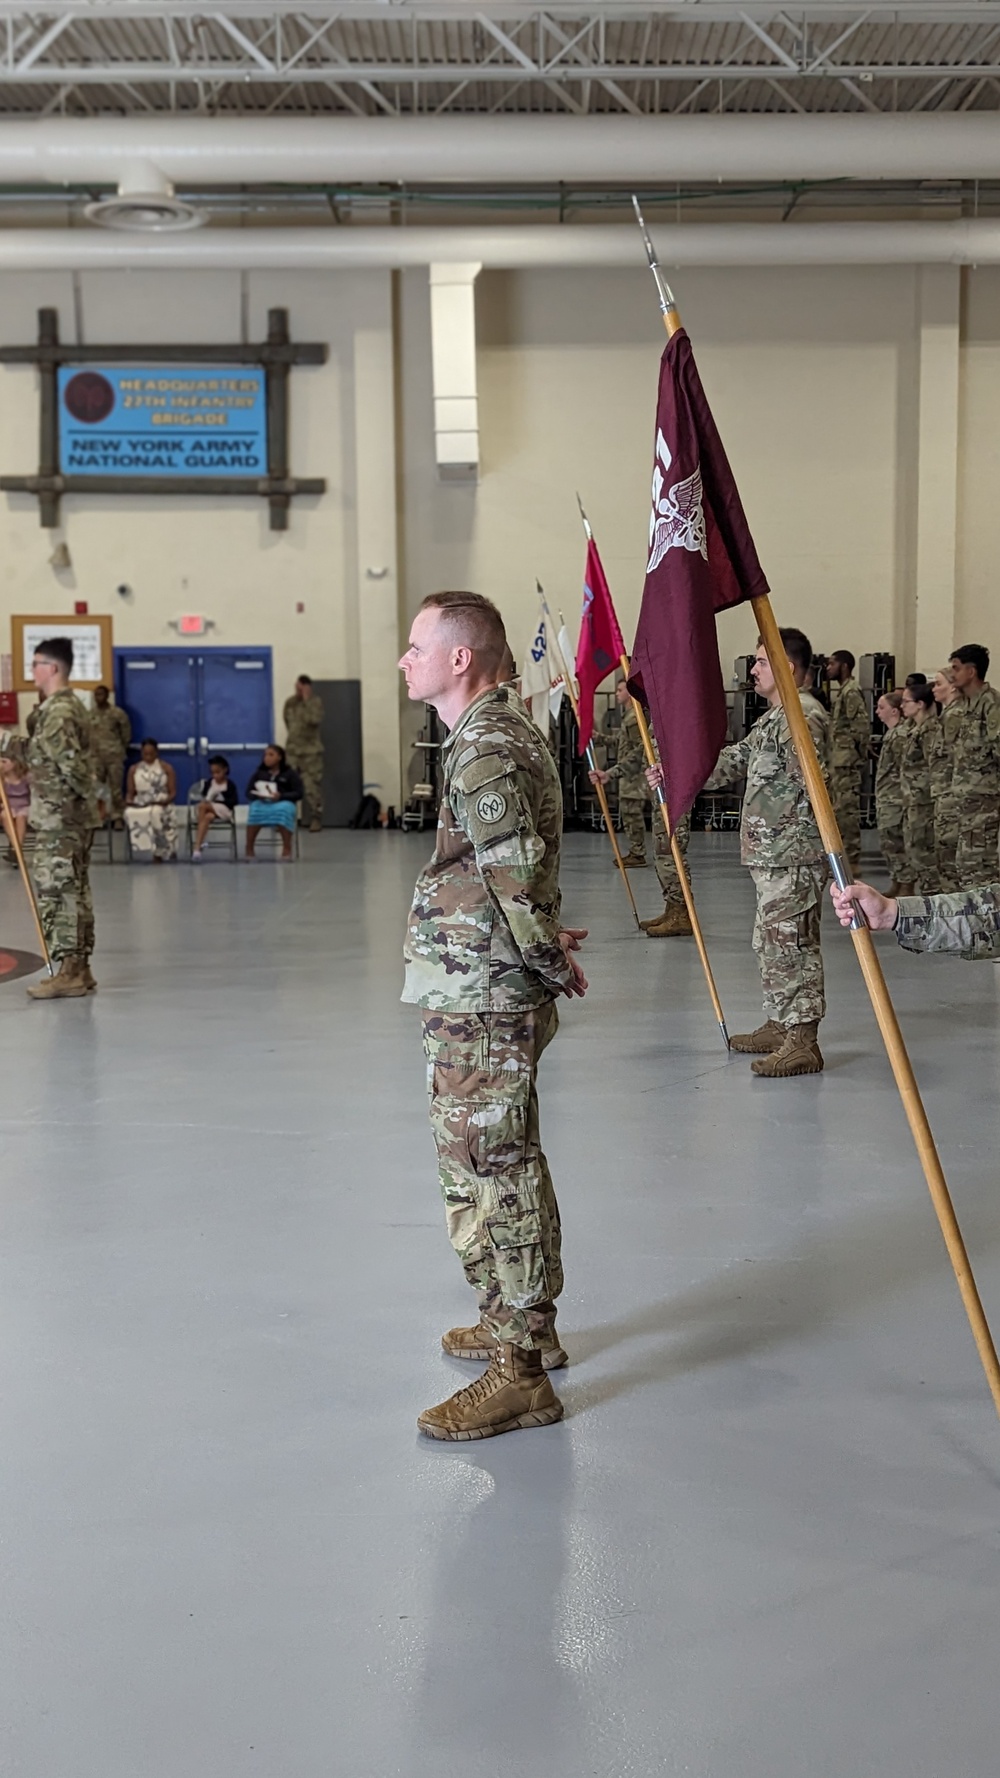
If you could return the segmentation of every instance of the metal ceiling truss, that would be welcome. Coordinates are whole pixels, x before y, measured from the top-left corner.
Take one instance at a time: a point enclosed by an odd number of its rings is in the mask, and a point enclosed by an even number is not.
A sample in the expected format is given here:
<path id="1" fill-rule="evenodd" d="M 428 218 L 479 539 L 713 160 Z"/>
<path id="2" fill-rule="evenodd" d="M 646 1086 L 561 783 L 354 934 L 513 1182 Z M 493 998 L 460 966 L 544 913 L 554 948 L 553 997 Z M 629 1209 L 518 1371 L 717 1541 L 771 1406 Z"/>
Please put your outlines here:
<path id="1" fill-rule="evenodd" d="M 249 0 L 203 8 L 161 0 L 51 0 L 35 9 L 0 0 L 0 112 L 45 115 L 58 110 L 143 112 L 168 110 L 349 111 L 357 114 L 562 109 L 579 115 L 593 110 L 638 114 L 700 110 L 881 111 L 995 109 L 1000 101 L 1000 0 L 913 0 L 908 4 L 807 0 L 785 6 L 752 0 L 741 6 L 720 0 L 647 0 L 645 5 L 606 0 L 604 4 L 422 4 L 420 0 L 351 0 L 285 5 Z"/>

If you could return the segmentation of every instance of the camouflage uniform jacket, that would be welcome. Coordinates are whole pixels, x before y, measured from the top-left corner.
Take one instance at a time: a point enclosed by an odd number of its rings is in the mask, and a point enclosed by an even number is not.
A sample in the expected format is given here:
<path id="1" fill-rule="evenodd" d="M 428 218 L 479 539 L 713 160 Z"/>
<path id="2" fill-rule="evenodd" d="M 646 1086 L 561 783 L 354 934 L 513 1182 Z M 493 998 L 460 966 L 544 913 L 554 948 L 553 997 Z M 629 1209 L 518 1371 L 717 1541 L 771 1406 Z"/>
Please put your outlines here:
<path id="1" fill-rule="evenodd" d="M 724 748 L 705 788 L 710 789 L 747 777 L 741 820 L 741 856 L 744 864 L 756 870 L 780 871 L 794 865 L 813 862 L 825 856 L 800 765 L 782 708 L 773 705 L 758 721 L 743 740 Z M 816 697 L 802 689 L 799 696 L 820 762 L 825 767 L 828 754 L 828 716 Z"/>
<path id="2" fill-rule="evenodd" d="M 902 759 L 906 748 L 909 726 L 907 719 L 902 719 L 892 728 L 887 730 L 882 739 L 878 759 L 875 783 L 877 817 L 881 827 L 888 827 L 901 819 L 903 804 L 900 778 Z"/>
<path id="3" fill-rule="evenodd" d="M 831 771 L 854 770 L 864 764 L 868 753 L 871 726 L 864 697 L 856 681 L 852 678 L 833 690 L 831 714 L 829 721 L 829 751 Z"/>
<path id="4" fill-rule="evenodd" d="M 625 785 L 638 778 L 641 790 L 648 794 L 648 788 L 643 775 L 646 764 L 646 758 L 635 710 L 630 704 L 625 708 L 619 730 L 616 762 L 608 771 L 609 781 L 618 781 Z"/>
<path id="5" fill-rule="evenodd" d="M 284 704 L 283 716 L 287 732 L 287 752 L 298 756 L 312 752 L 321 752 L 323 747 L 321 732 L 323 709 L 320 699 L 314 694 L 310 698 L 289 697 Z"/>
<path id="6" fill-rule="evenodd" d="M 1000 954 L 1000 883 L 983 888 L 927 897 L 919 896 L 901 898 L 898 903 L 899 913 L 895 932 L 901 947 L 917 952 L 951 952 L 969 960 L 986 959 Z"/>
<path id="7" fill-rule="evenodd" d="M 974 796 L 995 799 L 1000 795 L 1000 695 L 988 684 L 975 698 L 965 701 L 954 747 L 953 789 L 964 797 Z"/>
<path id="8" fill-rule="evenodd" d="M 558 881 L 562 818 L 561 790 L 554 763 L 537 728 L 500 685 L 479 695 L 456 722 L 442 748 L 443 781 L 435 852 L 416 883 L 404 950 L 407 972 L 402 1000 L 437 1011 L 517 1011 L 550 1002 L 573 975 L 559 942 L 561 899 Z"/>
<path id="9" fill-rule="evenodd" d="M 97 754 L 126 752 L 131 740 L 131 724 L 125 709 L 109 704 L 102 709 L 95 707 L 87 714 L 91 730 L 93 751 Z"/>
<path id="10" fill-rule="evenodd" d="M 74 693 L 67 688 L 51 695 L 41 704 L 24 752 L 30 776 L 32 825 L 40 831 L 64 827 L 84 827 L 94 822 L 94 777 L 91 759 L 91 740 L 88 713 Z"/>
<path id="11" fill-rule="evenodd" d="M 930 713 L 922 722 L 907 722 L 901 756 L 900 791 L 903 808 L 913 808 L 931 803 L 932 780 L 941 743 L 939 720 Z"/>
<path id="12" fill-rule="evenodd" d="M 928 748 L 929 758 L 931 793 L 935 804 L 951 796 L 954 765 L 954 751 L 957 734 L 962 718 L 962 700 L 955 700 L 952 704 L 944 706 L 933 727 L 933 745 Z"/>

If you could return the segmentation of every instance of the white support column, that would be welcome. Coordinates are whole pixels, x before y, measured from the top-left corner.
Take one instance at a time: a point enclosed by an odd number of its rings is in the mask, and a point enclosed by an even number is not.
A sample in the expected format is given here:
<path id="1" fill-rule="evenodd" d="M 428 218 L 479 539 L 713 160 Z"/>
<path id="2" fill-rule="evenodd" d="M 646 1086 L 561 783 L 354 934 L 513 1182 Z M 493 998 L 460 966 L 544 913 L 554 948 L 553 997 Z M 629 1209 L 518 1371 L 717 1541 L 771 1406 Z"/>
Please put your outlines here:
<path id="1" fill-rule="evenodd" d="M 355 459 L 358 619 L 362 712 L 364 783 L 374 785 L 381 804 L 400 807 L 400 729 L 398 575 L 395 473 L 396 455 L 393 352 L 389 273 L 385 274 L 385 311 L 377 317 L 379 324 L 356 331 L 354 345 Z"/>
<path id="2" fill-rule="evenodd" d="M 481 266 L 477 263 L 433 264 L 429 267 L 435 452 L 439 475 L 442 479 L 477 481 L 479 461 L 479 440 L 474 285 Z"/>
<path id="3" fill-rule="evenodd" d="M 947 266 L 925 266 L 919 269 L 919 325 L 920 331 L 916 586 L 915 667 L 930 674 L 948 660 L 951 649 L 962 640 L 954 634 L 957 568 L 957 494 L 959 398 L 960 268 Z"/>

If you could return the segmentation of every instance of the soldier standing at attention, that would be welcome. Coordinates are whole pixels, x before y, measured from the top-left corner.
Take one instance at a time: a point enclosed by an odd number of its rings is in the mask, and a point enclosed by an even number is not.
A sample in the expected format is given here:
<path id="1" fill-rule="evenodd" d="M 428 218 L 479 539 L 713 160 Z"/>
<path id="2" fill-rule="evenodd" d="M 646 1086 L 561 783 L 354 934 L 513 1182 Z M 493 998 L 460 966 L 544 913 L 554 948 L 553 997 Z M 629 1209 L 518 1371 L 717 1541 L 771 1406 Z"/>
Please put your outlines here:
<path id="1" fill-rule="evenodd" d="M 901 759 L 906 735 L 906 726 L 901 709 L 903 693 L 897 690 L 882 694 L 875 712 L 887 730 L 881 741 L 875 780 L 876 816 L 879 839 L 890 876 L 890 894 L 897 894 L 903 880 L 905 852 L 903 832 L 903 807 L 900 780 Z"/>
<path id="2" fill-rule="evenodd" d="M 435 853 L 417 881 L 406 937 L 404 1002 L 421 1006 L 432 1125 L 450 1239 L 479 1300 L 479 1323 L 444 1334 L 442 1348 L 453 1357 L 490 1360 L 485 1375 L 418 1418 L 419 1430 L 437 1439 L 467 1440 L 555 1422 L 564 1413 L 545 1372 L 567 1362 L 555 1330 L 556 1300 L 562 1288 L 560 1220 L 549 1170 L 540 1145 L 536 1077 L 538 1060 L 557 1030 L 556 997 L 584 994 L 587 982 L 572 953 L 587 933 L 562 927 L 558 878 L 562 821 L 561 793 L 556 768 L 537 728 L 498 678 L 507 640 L 499 611 L 482 595 L 456 592 L 428 595 L 418 612 L 400 665 L 411 701 L 431 703 L 450 731 L 441 751 L 443 779 Z"/>
<path id="3" fill-rule="evenodd" d="M 606 771 L 589 772 L 590 779 L 604 784 L 617 779 L 619 784 L 619 806 L 630 850 L 623 862 L 628 868 L 645 867 L 645 808 L 650 798 L 645 772 L 645 754 L 633 703 L 623 679 L 616 687 L 616 700 L 623 709 L 617 760 L 615 766 Z M 654 816 L 654 865 L 664 899 L 664 910 L 655 919 L 641 923 L 649 936 L 692 936 L 692 930 L 670 845 L 657 810 Z M 677 828 L 678 845 L 683 855 L 687 854 L 690 831 L 690 815 L 685 815 Z"/>
<path id="4" fill-rule="evenodd" d="M 283 715 L 287 731 L 286 760 L 299 774 L 303 781 L 304 799 L 309 815 L 309 831 L 315 833 L 322 831 L 324 752 L 322 733 L 323 705 L 314 692 L 311 677 L 303 673 L 295 682 L 294 694 L 285 701 Z"/>
<path id="5" fill-rule="evenodd" d="M 953 784 L 955 746 L 964 714 L 965 700 L 954 684 L 950 669 L 943 668 L 933 677 L 934 696 L 940 708 L 939 744 L 932 763 L 931 784 L 934 807 L 935 840 L 939 890 L 946 893 L 957 889 L 956 858 L 959 835 L 959 811 L 955 801 Z"/>
<path id="6" fill-rule="evenodd" d="M 870 720 L 863 695 L 854 677 L 855 657 L 847 650 L 837 650 L 828 658 L 827 667 L 832 699 L 829 732 L 831 797 L 844 843 L 844 849 L 853 875 L 860 869 L 861 851 L 861 829 L 860 824 L 862 776 L 870 742 Z"/>
<path id="7" fill-rule="evenodd" d="M 131 722 L 125 710 L 111 703 L 109 688 L 102 684 L 94 689 L 94 705 L 89 714 L 91 734 L 91 755 L 95 779 L 98 786 L 106 785 L 110 794 L 111 814 L 116 828 L 123 828 L 123 798 L 122 789 L 126 756 L 131 739 Z"/>
<path id="8" fill-rule="evenodd" d="M 98 987 L 89 967 L 94 944 L 94 920 L 89 878 L 89 860 L 95 813 L 88 713 L 68 685 L 73 659 L 73 643 L 66 637 L 54 637 L 38 644 L 31 671 L 41 697 L 24 751 L 31 784 L 31 820 L 36 839 L 33 874 L 40 919 L 51 958 L 60 965 L 58 973 L 28 988 L 28 995 L 35 1000 L 84 996 Z M 0 771 L 9 772 L 10 761 L 1 760 Z"/>
<path id="9" fill-rule="evenodd" d="M 938 884 L 932 787 L 932 775 L 940 743 L 939 723 L 932 688 L 926 684 L 904 689 L 901 707 L 905 728 L 901 756 L 900 787 L 902 799 L 905 860 L 903 867 L 904 881 L 908 893 L 928 894 L 936 892 Z"/>
<path id="10" fill-rule="evenodd" d="M 741 858 L 751 871 L 758 898 L 752 943 L 761 973 L 765 1021 L 755 1032 L 730 1038 L 731 1049 L 761 1057 L 750 1066 L 758 1077 L 783 1078 L 822 1071 L 824 1063 L 818 1044 L 818 1026 L 825 1013 L 824 978 L 820 936 L 822 894 L 828 871 L 822 843 L 765 648 L 759 642 L 751 677 L 770 707 L 742 740 L 723 749 L 706 789 L 747 778 L 741 820 Z M 780 633 L 819 760 L 825 766 L 828 752 L 828 716 L 822 705 L 804 687 L 812 657 L 811 643 L 799 629 L 783 628 Z M 660 770 L 652 767 L 647 775 L 655 784 Z"/>
<path id="11" fill-rule="evenodd" d="M 998 836 L 1000 832 L 1000 696 L 986 681 L 990 659 L 988 648 L 978 645 L 967 645 L 955 650 L 949 662 L 953 680 L 964 700 L 954 748 L 952 794 L 959 829 L 955 866 L 956 887 L 965 889 L 998 879 Z"/>

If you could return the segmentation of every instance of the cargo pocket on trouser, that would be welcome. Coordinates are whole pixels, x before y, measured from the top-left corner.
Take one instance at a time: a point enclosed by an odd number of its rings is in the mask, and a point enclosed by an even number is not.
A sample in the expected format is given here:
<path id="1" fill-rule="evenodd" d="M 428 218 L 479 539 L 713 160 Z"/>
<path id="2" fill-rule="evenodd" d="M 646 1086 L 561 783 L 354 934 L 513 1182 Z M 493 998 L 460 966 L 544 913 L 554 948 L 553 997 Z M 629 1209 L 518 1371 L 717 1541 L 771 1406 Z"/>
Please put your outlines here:
<path id="1" fill-rule="evenodd" d="M 510 1310 L 524 1310 L 546 1301 L 549 1297 L 540 1214 L 536 1210 L 523 1213 L 489 1217 L 487 1227 L 502 1303 Z"/>

